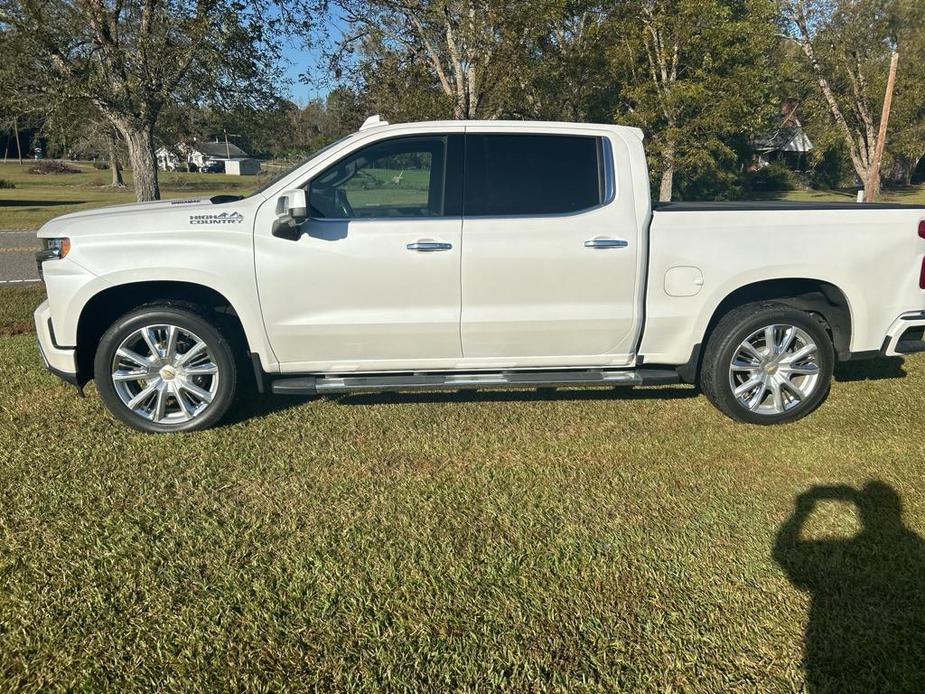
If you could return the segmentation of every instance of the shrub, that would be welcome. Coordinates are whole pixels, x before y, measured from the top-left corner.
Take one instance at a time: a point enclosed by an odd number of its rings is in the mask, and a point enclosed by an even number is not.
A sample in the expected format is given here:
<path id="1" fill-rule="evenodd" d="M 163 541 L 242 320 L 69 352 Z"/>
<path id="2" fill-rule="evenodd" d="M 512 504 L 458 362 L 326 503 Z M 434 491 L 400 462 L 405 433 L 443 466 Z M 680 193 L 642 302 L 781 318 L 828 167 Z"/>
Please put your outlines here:
<path id="1" fill-rule="evenodd" d="M 5 179 L 0 179 L 0 189 L 14 189 L 16 186 L 12 182 Z"/>
<path id="2" fill-rule="evenodd" d="M 93 167 L 98 170 L 108 170 L 110 167 L 108 163 L 103 161 L 93 161 Z"/>
<path id="3" fill-rule="evenodd" d="M 843 186 L 851 186 L 854 181 L 854 171 L 842 145 L 833 145 L 826 148 L 821 154 L 815 153 L 814 159 L 810 175 L 810 185 L 814 188 L 830 190 Z"/>
<path id="4" fill-rule="evenodd" d="M 57 160 L 39 160 L 28 172 L 41 175 L 73 174 L 80 173 L 79 169 L 65 162 Z"/>
<path id="5" fill-rule="evenodd" d="M 749 193 L 773 192 L 793 190 L 800 186 L 796 175 L 781 162 L 772 162 L 767 166 L 752 172 L 747 173 L 744 179 L 744 188 Z"/>

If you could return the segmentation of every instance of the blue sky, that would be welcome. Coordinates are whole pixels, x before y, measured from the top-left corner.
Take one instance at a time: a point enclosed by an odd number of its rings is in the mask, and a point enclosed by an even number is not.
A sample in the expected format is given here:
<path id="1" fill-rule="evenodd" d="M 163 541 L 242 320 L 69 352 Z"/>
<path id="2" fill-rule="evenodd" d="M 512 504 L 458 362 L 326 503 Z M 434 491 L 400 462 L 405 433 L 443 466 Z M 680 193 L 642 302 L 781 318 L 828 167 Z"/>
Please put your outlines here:
<path id="1" fill-rule="evenodd" d="M 312 99 L 325 96 L 328 90 L 324 87 L 300 82 L 299 75 L 306 73 L 317 73 L 322 70 L 319 52 L 315 49 L 307 49 L 293 46 L 286 49 L 285 77 L 291 82 L 284 90 L 292 100 L 301 106 Z"/>
<path id="2" fill-rule="evenodd" d="M 285 76 L 289 82 L 284 91 L 292 100 L 301 106 L 313 99 L 326 96 L 330 86 L 322 84 L 305 84 L 298 79 L 301 74 L 312 74 L 323 75 L 325 67 L 322 60 L 320 48 L 306 48 L 290 41 L 291 45 L 286 48 L 284 64 Z M 324 20 L 331 39 L 335 39 L 341 35 L 344 30 L 342 17 L 338 14 L 335 8 L 331 8 Z"/>

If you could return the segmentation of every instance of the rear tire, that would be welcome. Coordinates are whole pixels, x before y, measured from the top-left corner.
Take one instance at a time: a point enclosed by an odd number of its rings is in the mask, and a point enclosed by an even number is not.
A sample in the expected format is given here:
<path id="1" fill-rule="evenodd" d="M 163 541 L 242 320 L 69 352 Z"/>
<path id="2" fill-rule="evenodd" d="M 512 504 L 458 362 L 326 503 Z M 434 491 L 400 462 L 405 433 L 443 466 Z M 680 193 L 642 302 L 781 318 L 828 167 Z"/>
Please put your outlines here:
<path id="1" fill-rule="evenodd" d="M 193 306 L 151 303 L 120 317 L 102 336 L 94 361 L 94 371 L 98 392 L 111 413 L 130 426 L 145 432 L 158 433 L 200 430 L 214 425 L 221 420 L 234 400 L 238 382 L 237 362 L 230 343 L 206 313 Z"/>
<path id="2" fill-rule="evenodd" d="M 702 391 L 715 406 L 732 419 L 743 422 L 768 425 L 792 422 L 809 414 L 823 402 L 828 394 L 835 360 L 832 341 L 824 326 L 810 314 L 779 303 L 753 303 L 734 309 L 721 319 L 708 340 L 701 371 L 700 384 Z"/>

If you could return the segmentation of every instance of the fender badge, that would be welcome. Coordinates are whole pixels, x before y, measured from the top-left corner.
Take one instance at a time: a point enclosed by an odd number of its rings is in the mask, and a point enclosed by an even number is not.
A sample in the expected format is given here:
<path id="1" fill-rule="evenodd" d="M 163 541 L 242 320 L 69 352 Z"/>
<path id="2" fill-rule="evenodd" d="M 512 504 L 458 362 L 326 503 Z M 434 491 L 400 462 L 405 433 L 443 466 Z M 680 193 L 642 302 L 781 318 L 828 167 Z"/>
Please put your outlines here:
<path id="1" fill-rule="evenodd" d="M 245 217 L 239 212 L 236 211 L 232 212 L 227 212 L 220 214 L 212 214 L 190 215 L 190 224 L 196 225 L 201 224 L 232 224 L 241 223 Z"/>

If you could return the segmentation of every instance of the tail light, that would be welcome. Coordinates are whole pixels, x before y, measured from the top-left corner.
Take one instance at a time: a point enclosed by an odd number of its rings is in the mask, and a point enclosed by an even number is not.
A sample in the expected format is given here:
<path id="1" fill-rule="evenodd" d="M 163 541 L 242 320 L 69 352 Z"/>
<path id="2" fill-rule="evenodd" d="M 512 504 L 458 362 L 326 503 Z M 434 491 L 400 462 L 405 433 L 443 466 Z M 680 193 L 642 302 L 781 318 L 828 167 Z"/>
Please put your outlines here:
<path id="1" fill-rule="evenodd" d="M 925 258 L 923 258 L 920 273 L 920 278 L 919 283 L 921 289 L 925 289 Z M 925 239 L 925 220 L 921 220 L 919 224 L 918 229 L 918 234 L 920 238 Z"/>

